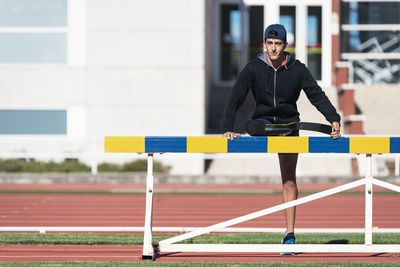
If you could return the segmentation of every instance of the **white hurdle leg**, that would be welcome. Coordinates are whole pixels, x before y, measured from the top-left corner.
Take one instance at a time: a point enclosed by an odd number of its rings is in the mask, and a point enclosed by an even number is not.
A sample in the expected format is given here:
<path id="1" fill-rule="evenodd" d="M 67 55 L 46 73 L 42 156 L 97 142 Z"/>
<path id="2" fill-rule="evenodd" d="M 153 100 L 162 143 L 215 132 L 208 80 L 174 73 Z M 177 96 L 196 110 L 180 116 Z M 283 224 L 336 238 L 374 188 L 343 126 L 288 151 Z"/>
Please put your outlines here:
<path id="1" fill-rule="evenodd" d="M 142 260 L 150 260 L 154 259 L 154 252 L 152 244 L 152 227 L 153 205 L 153 154 L 149 153 L 148 156 L 147 164 L 146 199 L 145 223 L 144 230 L 144 238 L 143 247 Z"/>
<path id="2" fill-rule="evenodd" d="M 392 184 L 382 181 L 378 180 L 374 178 L 373 180 L 373 184 L 380 186 L 384 188 L 386 188 L 390 190 L 395 191 L 400 193 L 400 186 L 399 186 Z"/>
<path id="3" fill-rule="evenodd" d="M 370 154 L 366 154 L 366 166 L 365 189 L 365 245 L 372 245 L 372 206 L 373 188 L 372 167 L 372 155 Z"/>

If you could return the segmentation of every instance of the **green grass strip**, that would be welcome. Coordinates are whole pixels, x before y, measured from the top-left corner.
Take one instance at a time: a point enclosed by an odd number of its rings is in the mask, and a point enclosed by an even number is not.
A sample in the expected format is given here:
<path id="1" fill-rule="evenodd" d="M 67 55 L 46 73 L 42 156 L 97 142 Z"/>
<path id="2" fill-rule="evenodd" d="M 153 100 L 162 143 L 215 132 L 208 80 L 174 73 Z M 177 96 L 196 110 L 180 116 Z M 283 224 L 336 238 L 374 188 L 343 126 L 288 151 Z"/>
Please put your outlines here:
<path id="1" fill-rule="evenodd" d="M 44 234 L 34 233 L 0 233 L 0 245 L 15 244 L 46 245 L 141 245 L 143 241 L 143 235 L 127 234 L 106 234 L 84 233 L 48 233 Z M 185 240 L 181 243 L 186 243 L 199 244 L 203 243 L 212 244 L 279 244 L 283 234 L 271 233 L 224 233 L 222 234 L 208 234 Z M 341 234 L 296 234 L 296 244 L 364 244 L 364 234 Z M 396 233 L 380 233 L 378 234 L 373 234 L 373 244 L 400 244 L 400 234 Z M 157 234 L 153 236 L 153 242 L 157 242 L 164 239 L 174 236 L 169 234 Z"/>
<path id="2" fill-rule="evenodd" d="M 318 266 L 327 267 L 369 267 L 376 266 L 381 267 L 400 266 L 400 254 L 395 253 L 392 257 L 399 258 L 399 263 L 284 263 L 280 262 L 258 263 L 242 263 L 228 262 L 224 263 L 206 262 L 175 262 L 171 263 L 165 262 L 60 262 L 0 262 L 0 266 L 21 267 L 29 266 L 38 267 L 58 267 L 81 266 L 87 267 L 124 266 L 154 266 L 155 263 L 158 266 L 197 267 L 209 266 L 224 267 L 258 266 L 275 267 L 287 266 L 292 267 L 314 267 Z M 141 245 L 143 241 L 143 235 L 125 234 L 65 233 L 49 233 L 45 234 L 31 233 L 2 233 L 0 236 L 0 245 L 15 244 L 46 245 Z M 249 233 L 241 234 L 243 233 L 225 234 L 213 234 L 205 235 L 186 240 L 184 243 L 241 244 L 280 244 L 281 234 Z M 364 234 L 296 234 L 296 244 L 362 244 L 364 241 Z M 396 244 L 400 243 L 400 234 L 380 234 L 373 234 L 373 244 Z M 153 243 L 173 236 L 174 235 L 159 235 L 153 235 Z"/>

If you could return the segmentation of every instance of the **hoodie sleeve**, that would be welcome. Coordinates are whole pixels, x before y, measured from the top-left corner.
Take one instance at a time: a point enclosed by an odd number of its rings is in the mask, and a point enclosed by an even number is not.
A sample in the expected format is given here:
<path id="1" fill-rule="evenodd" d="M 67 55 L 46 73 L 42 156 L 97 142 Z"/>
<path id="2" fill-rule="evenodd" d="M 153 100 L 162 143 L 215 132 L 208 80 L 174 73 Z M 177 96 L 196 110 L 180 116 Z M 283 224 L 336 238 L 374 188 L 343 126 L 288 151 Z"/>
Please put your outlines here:
<path id="1" fill-rule="evenodd" d="M 249 91 L 251 87 L 251 77 L 250 72 L 247 64 L 246 67 L 242 70 L 237 79 L 235 83 L 227 104 L 225 108 L 224 118 L 222 126 L 223 132 L 234 131 L 234 125 L 236 117 L 236 113 L 239 108 L 244 102 Z"/>
<path id="2" fill-rule="evenodd" d="M 331 123 L 335 122 L 335 121 L 340 123 L 341 118 L 327 96 L 322 89 L 318 84 L 308 69 L 304 64 L 302 82 L 302 87 L 307 97 L 312 104 L 323 114 L 327 121 Z"/>

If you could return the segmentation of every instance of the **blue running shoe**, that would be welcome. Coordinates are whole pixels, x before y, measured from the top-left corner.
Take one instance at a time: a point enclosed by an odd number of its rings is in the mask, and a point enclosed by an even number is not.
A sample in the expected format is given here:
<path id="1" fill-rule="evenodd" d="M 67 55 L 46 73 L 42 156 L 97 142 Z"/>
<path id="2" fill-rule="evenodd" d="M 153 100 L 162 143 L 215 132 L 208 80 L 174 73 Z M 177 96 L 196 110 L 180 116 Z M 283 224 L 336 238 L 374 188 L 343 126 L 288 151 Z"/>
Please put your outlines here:
<path id="1" fill-rule="evenodd" d="M 295 238 L 294 233 L 285 233 L 281 241 L 281 244 L 294 244 L 295 242 Z M 295 253 L 291 252 L 281 252 L 281 255 L 295 255 Z"/>

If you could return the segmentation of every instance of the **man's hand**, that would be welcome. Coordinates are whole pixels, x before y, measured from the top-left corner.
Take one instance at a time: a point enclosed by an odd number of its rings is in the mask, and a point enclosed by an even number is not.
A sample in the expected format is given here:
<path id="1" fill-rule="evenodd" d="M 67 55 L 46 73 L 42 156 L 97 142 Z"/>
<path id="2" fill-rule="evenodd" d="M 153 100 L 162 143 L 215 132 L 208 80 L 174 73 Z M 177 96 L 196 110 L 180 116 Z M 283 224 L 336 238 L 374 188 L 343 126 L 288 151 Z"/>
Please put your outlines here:
<path id="1" fill-rule="evenodd" d="M 233 140 L 237 137 L 241 135 L 239 133 L 231 132 L 225 132 L 223 135 L 223 136 L 229 138 L 227 139 Z"/>
<path id="2" fill-rule="evenodd" d="M 333 139 L 337 139 L 341 136 L 340 131 L 340 123 L 338 122 L 334 122 L 332 123 L 333 131 L 330 135 Z"/>

